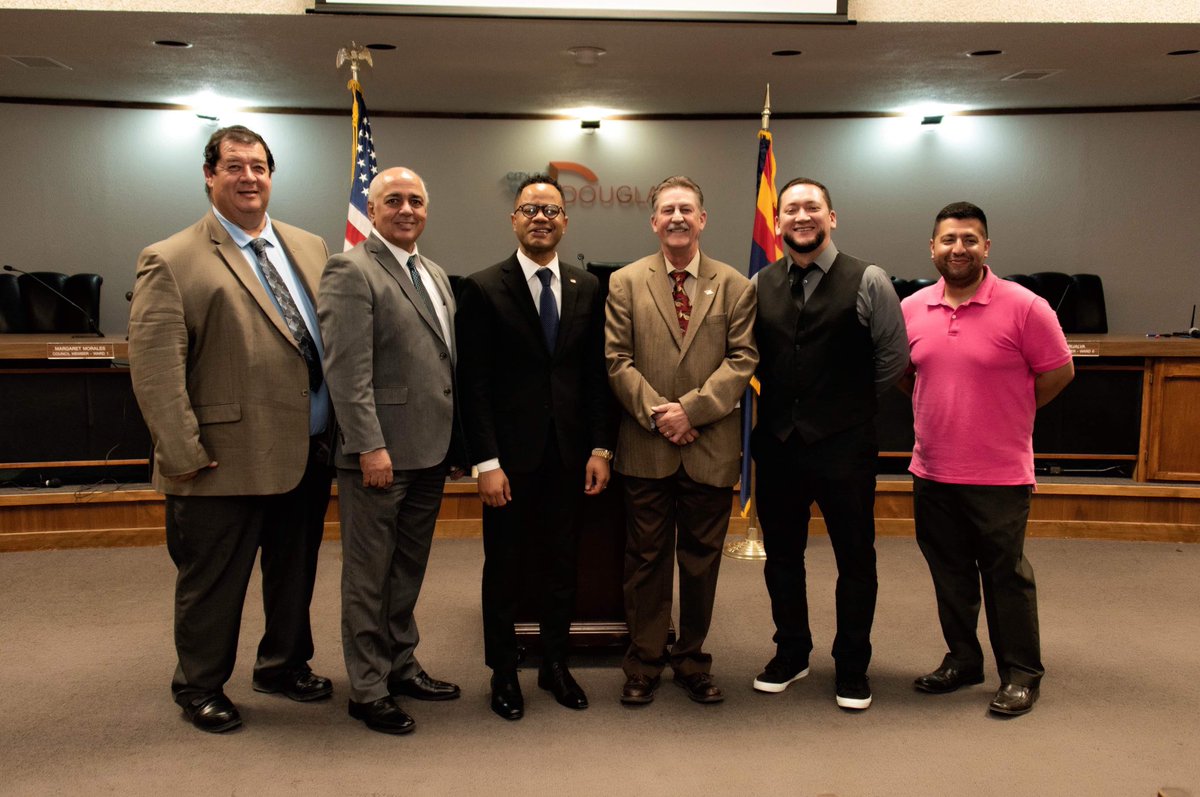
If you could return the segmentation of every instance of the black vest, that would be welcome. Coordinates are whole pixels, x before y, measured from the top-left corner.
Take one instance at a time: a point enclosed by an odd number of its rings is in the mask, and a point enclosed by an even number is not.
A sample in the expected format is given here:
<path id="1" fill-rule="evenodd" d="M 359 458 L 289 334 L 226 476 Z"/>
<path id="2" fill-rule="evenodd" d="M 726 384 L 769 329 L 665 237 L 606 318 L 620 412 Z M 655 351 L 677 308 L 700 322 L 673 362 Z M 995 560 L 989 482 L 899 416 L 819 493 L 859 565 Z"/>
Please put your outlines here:
<path id="1" fill-rule="evenodd" d="M 794 430 L 806 445 L 873 419 L 877 410 L 874 380 L 874 348 L 869 329 L 858 320 L 857 297 L 867 263 L 839 252 L 829 272 L 824 274 L 801 313 L 792 296 L 786 257 L 762 269 L 758 275 L 758 307 L 755 332 L 760 358 L 756 375 L 762 387 L 757 421 L 780 440 L 786 440 Z"/>

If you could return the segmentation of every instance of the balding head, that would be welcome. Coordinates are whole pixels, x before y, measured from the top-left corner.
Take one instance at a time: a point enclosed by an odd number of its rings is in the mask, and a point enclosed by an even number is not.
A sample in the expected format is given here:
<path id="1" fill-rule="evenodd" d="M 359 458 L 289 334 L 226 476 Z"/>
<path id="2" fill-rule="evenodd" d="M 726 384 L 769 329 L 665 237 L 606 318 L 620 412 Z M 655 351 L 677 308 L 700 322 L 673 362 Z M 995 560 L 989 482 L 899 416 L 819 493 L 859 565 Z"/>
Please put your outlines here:
<path id="1" fill-rule="evenodd" d="M 367 206 L 368 216 L 377 232 L 389 242 L 407 251 L 412 252 L 425 226 L 428 201 L 428 193 L 422 178 L 410 169 L 403 167 L 395 167 L 380 172 L 372 181 L 369 188 Z"/>

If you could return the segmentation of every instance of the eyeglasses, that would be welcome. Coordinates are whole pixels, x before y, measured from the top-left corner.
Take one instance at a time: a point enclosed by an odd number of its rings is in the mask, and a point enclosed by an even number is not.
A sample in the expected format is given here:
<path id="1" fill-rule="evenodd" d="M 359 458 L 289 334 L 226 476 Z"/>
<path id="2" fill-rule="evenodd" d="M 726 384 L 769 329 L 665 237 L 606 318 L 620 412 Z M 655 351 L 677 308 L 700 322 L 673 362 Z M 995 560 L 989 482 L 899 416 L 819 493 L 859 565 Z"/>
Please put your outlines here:
<path id="1" fill-rule="evenodd" d="M 553 219 L 563 212 L 563 208 L 555 204 L 546 204 L 542 205 L 527 203 L 517 207 L 516 211 L 530 219 L 535 218 L 539 212 L 542 212 L 547 219 Z"/>

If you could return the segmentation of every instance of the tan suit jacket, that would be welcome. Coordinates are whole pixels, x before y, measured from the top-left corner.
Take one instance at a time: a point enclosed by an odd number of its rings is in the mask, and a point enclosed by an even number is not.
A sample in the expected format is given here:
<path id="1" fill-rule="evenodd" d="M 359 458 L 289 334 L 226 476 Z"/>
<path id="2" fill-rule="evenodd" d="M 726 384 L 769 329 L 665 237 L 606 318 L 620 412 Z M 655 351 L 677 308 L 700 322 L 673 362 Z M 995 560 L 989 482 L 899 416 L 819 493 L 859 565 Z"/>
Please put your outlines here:
<path id="1" fill-rule="evenodd" d="M 139 258 L 130 315 L 129 344 L 133 387 L 154 443 L 154 488 L 171 495 L 269 495 L 286 493 L 297 485 L 305 471 L 309 450 L 309 378 L 304 358 L 272 300 L 242 252 L 211 211 L 191 227 L 144 249 Z M 277 236 L 313 302 L 328 250 L 323 239 L 296 227 L 272 220 Z M 204 468 L 189 482 L 167 478 Z M 213 460 L 219 467 L 205 468 Z"/>
<path id="2" fill-rule="evenodd" d="M 433 278 L 433 284 L 425 286 L 433 301 L 446 305 L 450 338 L 446 340 L 437 317 L 431 314 L 420 298 L 405 267 L 374 233 L 350 251 L 331 256 L 322 276 L 318 313 L 325 350 L 325 371 L 339 427 L 334 464 L 339 468 L 360 469 L 359 454 L 386 446 L 394 470 L 428 469 L 444 461 L 450 448 L 454 423 L 455 300 L 445 271 L 421 254 L 421 261 Z"/>
<path id="3" fill-rule="evenodd" d="M 740 473 L 741 438 L 739 416 L 734 410 L 759 360 L 752 332 L 756 313 L 756 290 L 747 278 L 728 265 L 701 255 L 687 334 L 681 333 L 672 296 L 670 267 L 660 252 L 627 265 L 611 275 L 606 310 L 605 351 L 610 384 L 624 411 L 620 425 L 615 464 L 620 473 L 643 478 L 664 478 L 676 472 L 681 464 L 692 480 L 714 486 L 732 486 Z M 651 407 L 678 400 L 700 437 L 684 447 L 671 443 L 653 428 Z"/>

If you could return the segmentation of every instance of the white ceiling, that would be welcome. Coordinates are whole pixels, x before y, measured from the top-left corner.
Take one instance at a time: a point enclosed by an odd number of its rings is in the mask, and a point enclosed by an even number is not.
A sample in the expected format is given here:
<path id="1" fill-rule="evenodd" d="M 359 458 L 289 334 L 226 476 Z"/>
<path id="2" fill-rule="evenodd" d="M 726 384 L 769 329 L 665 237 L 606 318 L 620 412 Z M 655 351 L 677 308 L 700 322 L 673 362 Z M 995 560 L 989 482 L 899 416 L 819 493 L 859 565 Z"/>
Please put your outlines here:
<path id="1" fill-rule="evenodd" d="M 375 53 L 375 66 L 361 76 L 370 112 L 511 115 L 555 114 L 580 106 L 596 106 L 636 115 L 757 115 L 765 86 L 770 81 L 775 114 L 880 113 L 931 101 L 976 110 L 1182 105 L 1200 111 L 1200 55 L 1167 56 L 1171 50 L 1200 49 L 1200 24 L 864 22 L 856 25 L 736 24 L 321 15 L 246 15 L 82 11 L 0 10 L 0 56 L 45 56 L 71 69 L 30 68 L 0 57 L 0 97 L 100 102 L 171 103 L 206 89 L 259 108 L 343 110 L 348 106 L 346 69 L 335 70 L 336 52 L 351 42 L 395 44 L 397 51 Z M 575 45 L 595 45 L 608 51 L 594 67 L 577 66 L 566 50 Z M 1003 77 L 1024 70 L 1059 70 L 1042 81 L 1004 81 Z M 152 44 L 161 38 L 193 42 L 191 49 L 168 49 Z M 967 51 L 1003 49 L 1002 56 L 969 58 Z M 804 51 L 794 58 L 770 55 L 780 48 Z"/>

